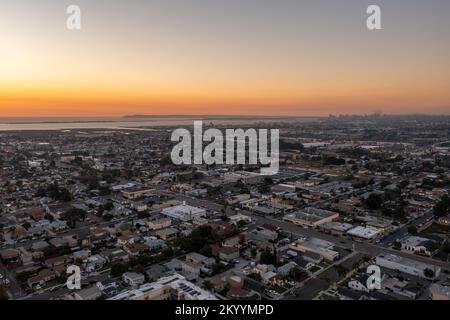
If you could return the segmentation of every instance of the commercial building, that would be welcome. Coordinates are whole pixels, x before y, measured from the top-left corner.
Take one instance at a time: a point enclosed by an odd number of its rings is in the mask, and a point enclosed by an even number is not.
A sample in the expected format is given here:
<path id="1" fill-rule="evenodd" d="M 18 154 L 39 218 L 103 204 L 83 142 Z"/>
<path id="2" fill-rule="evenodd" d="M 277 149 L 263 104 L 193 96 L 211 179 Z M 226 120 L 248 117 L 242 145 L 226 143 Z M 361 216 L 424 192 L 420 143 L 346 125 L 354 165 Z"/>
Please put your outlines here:
<path id="1" fill-rule="evenodd" d="M 415 236 L 408 236 L 400 240 L 401 248 L 404 252 L 405 251 L 418 254 L 428 256 L 432 256 L 433 252 L 439 248 L 439 245 L 434 241 L 426 238 Z"/>
<path id="2" fill-rule="evenodd" d="M 339 217 L 339 213 L 310 207 L 305 209 L 286 215 L 283 219 L 291 222 L 298 225 L 309 227 L 316 227 L 324 223 L 333 221 Z"/>
<path id="3" fill-rule="evenodd" d="M 155 190 L 151 188 L 130 188 L 121 191 L 123 197 L 130 200 L 137 199 L 142 197 L 149 196 L 153 195 Z"/>
<path id="4" fill-rule="evenodd" d="M 303 253 L 308 252 L 314 253 L 319 255 L 325 259 L 331 261 L 333 261 L 339 258 L 339 253 L 333 250 L 334 244 L 331 242 L 316 238 L 302 238 L 289 245 L 289 248 L 293 250 L 303 252 Z"/>
<path id="5" fill-rule="evenodd" d="M 206 215 L 206 210 L 202 208 L 194 207 L 183 203 L 183 204 L 172 207 L 168 207 L 163 209 L 160 213 L 175 220 L 184 221 L 190 221 L 194 219 L 194 218 L 201 217 Z"/>
<path id="6" fill-rule="evenodd" d="M 347 234 L 355 238 L 372 241 L 372 240 L 376 239 L 379 235 L 381 235 L 383 231 L 379 229 L 372 227 L 367 227 L 359 226 L 354 228 L 347 231 Z"/>
<path id="7" fill-rule="evenodd" d="M 110 300 L 217 300 L 217 298 L 211 293 L 198 287 L 194 284 L 188 281 L 182 276 L 178 274 L 175 274 L 170 276 L 161 278 L 157 281 L 152 283 L 142 285 L 137 289 L 126 291 L 109 299 Z"/>
<path id="8" fill-rule="evenodd" d="M 337 222 L 331 221 L 333 222 L 326 222 L 322 224 L 319 226 L 320 230 L 324 231 L 324 232 L 340 236 L 343 235 L 349 230 L 353 228 L 353 225 L 346 223 Z"/>
<path id="9" fill-rule="evenodd" d="M 381 267 L 398 271 L 408 274 L 424 278 L 429 278 L 434 279 L 438 277 L 440 273 L 440 268 L 434 265 L 424 263 L 414 260 L 406 258 L 391 254 L 386 254 L 382 253 L 376 257 L 376 264 Z M 429 277 L 425 275 L 427 269 L 433 272 L 433 276 Z"/>

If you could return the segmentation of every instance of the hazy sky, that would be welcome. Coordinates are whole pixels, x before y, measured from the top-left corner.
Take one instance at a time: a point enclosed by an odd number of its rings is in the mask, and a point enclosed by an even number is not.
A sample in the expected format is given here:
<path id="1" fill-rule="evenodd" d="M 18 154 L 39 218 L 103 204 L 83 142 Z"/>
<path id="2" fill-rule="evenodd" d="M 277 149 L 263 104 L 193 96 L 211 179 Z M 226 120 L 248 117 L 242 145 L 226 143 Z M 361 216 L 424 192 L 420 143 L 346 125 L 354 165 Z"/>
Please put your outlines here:
<path id="1" fill-rule="evenodd" d="M 0 0 L 0 116 L 81 116 L 140 114 L 239 114 L 316 115 L 382 112 L 387 113 L 423 113 L 450 114 L 450 0 L 187 0 Z M 383 30 L 369 31 L 366 27 L 366 9 L 369 4 L 381 5 Z M 66 30 L 66 7 L 71 4 L 80 5 L 82 12 L 82 31 Z"/>

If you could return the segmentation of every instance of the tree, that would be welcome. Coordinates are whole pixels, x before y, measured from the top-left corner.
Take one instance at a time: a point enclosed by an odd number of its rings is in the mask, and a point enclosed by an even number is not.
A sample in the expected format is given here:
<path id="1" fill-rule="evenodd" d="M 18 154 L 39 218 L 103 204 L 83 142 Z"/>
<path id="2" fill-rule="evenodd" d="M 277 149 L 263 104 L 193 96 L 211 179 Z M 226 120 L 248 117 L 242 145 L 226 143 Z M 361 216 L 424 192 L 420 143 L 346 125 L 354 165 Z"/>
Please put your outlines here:
<path id="1" fill-rule="evenodd" d="M 401 249 L 401 243 L 399 241 L 395 241 L 393 244 L 393 248 L 399 250 Z"/>
<path id="2" fill-rule="evenodd" d="M 122 276 L 122 274 L 128 271 L 129 265 L 125 263 L 115 263 L 117 264 L 113 264 L 111 267 L 110 275 L 113 277 L 117 277 Z"/>
<path id="3" fill-rule="evenodd" d="M 399 187 L 400 189 L 404 189 L 405 188 L 409 185 L 409 181 L 408 180 L 404 180 L 400 182 Z"/>
<path id="4" fill-rule="evenodd" d="M 375 210 L 380 209 L 382 204 L 384 200 L 382 195 L 378 193 L 371 193 L 365 202 L 366 206 L 370 209 Z"/>
<path id="5" fill-rule="evenodd" d="M 324 162 L 327 165 L 344 165 L 346 163 L 345 159 L 338 158 L 330 156 L 329 157 L 325 157 Z"/>
<path id="6" fill-rule="evenodd" d="M 434 271 L 428 268 L 427 267 L 424 271 L 424 276 L 428 278 L 433 278 L 434 276 Z"/>
<path id="7" fill-rule="evenodd" d="M 268 250 L 266 250 L 262 253 L 261 254 L 260 259 L 260 263 L 262 264 L 266 264 L 268 265 L 273 264 L 271 265 L 276 265 L 276 256 Z"/>
<path id="8" fill-rule="evenodd" d="M 25 272 L 18 273 L 16 276 L 17 281 L 22 282 L 20 283 L 25 283 L 32 275 L 32 273 L 28 271 L 23 271 Z"/>
<path id="9" fill-rule="evenodd" d="M 341 265 L 336 265 L 335 268 L 339 276 L 342 277 L 346 275 L 349 271 L 349 270 Z"/>
<path id="10" fill-rule="evenodd" d="M 249 273 L 248 277 L 259 282 L 263 279 L 262 278 L 260 274 L 255 272 L 254 272 L 250 274 Z"/>
<path id="11" fill-rule="evenodd" d="M 81 209 L 75 208 L 71 208 L 62 215 L 62 219 L 68 221 L 73 222 L 80 221 L 84 221 L 87 215 L 87 212 Z"/>
<path id="12" fill-rule="evenodd" d="M 170 247 L 168 247 L 162 251 L 162 254 L 166 259 L 172 257 L 174 254 L 174 252 L 172 248 Z"/>
<path id="13" fill-rule="evenodd" d="M 238 227 L 242 228 L 243 227 L 247 224 L 247 221 L 243 220 L 239 220 L 237 224 L 238 226 Z"/>
<path id="14" fill-rule="evenodd" d="M 196 251 L 201 253 L 207 256 L 211 256 L 210 245 L 215 244 L 219 244 L 223 239 L 215 232 L 211 226 L 207 225 L 203 225 L 198 227 L 193 230 L 189 236 L 183 237 L 179 237 L 176 242 L 182 251 Z"/>
<path id="15" fill-rule="evenodd" d="M 297 267 L 294 267 L 293 270 L 292 268 L 288 274 L 288 278 L 293 280 L 299 282 L 307 278 L 308 274 Z"/>
<path id="16" fill-rule="evenodd" d="M 442 217 L 448 215 L 450 212 L 450 198 L 446 195 L 437 203 L 436 203 L 433 209 L 433 212 L 435 216 Z"/>
<path id="17" fill-rule="evenodd" d="M 417 235 L 418 232 L 417 227 L 413 226 L 409 226 L 408 229 L 408 233 L 409 233 L 414 236 Z"/>
<path id="18" fill-rule="evenodd" d="M 109 213 L 107 213 L 103 215 L 103 219 L 106 221 L 110 221 L 115 217 L 111 214 Z"/>
<path id="19" fill-rule="evenodd" d="M 104 206 L 104 210 L 109 211 L 110 211 L 114 208 L 114 204 L 111 202 L 107 202 Z"/>
<path id="20" fill-rule="evenodd" d="M 3 300 L 9 300 L 9 296 L 7 292 L 7 289 L 4 287 L 6 286 L 0 285 L 0 301 Z"/>
<path id="21" fill-rule="evenodd" d="M 240 234 L 239 237 L 239 243 L 240 245 L 244 245 L 246 240 L 245 234 Z"/>

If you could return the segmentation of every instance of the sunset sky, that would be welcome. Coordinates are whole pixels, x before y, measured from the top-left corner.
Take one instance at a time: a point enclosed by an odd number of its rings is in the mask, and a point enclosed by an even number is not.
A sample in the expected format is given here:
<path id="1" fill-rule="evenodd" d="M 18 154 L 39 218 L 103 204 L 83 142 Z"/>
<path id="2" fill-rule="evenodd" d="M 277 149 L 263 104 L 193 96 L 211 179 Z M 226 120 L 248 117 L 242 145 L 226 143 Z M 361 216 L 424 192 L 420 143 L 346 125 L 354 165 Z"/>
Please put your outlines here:
<path id="1" fill-rule="evenodd" d="M 0 116 L 118 116 L 130 114 L 197 114 L 290 115 L 367 114 L 378 110 L 388 114 L 424 113 L 435 114 L 450 114 L 450 0 L 187 0 L 0 0 Z M 66 6 L 77 3 L 82 9 L 82 31 L 66 30 Z M 369 4 L 379 4 L 382 9 L 382 30 L 370 31 L 366 29 L 366 9 Z"/>

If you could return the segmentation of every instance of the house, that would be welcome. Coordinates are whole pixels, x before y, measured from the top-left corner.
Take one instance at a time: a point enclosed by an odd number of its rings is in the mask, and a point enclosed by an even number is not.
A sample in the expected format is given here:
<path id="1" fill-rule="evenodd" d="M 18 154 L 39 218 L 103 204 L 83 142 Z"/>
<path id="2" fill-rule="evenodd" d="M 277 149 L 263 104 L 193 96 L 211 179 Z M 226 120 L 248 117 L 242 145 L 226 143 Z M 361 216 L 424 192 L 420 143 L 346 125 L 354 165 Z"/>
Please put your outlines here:
<path id="1" fill-rule="evenodd" d="M 192 253 L 188 253 L 185 257 L 185 260 L 188 261 L 195 263 L 198 263 L 207 266 L 213 266 L 211 265 L 215 264 L 215 259 L 211 258 L 209 258 L 203 255 L 196 252 L 190 252 Z"/>
<path id="2" fill-rule="evenodd" d="M 144 237 L 145 245 L 147 245 L 150 251 L 158 251 L 163 249 L 167 247 L 167 245 L 165 241 L 157 238 L 153 236 L 149 236 L 151 237 Z"/>
<path id="3" fill-rule="evenodd" d="M 128 245 L 129 244 L 133 244 L 134 242 L 134 238 L 131 234 L 129 235 L 123 235 L 117 238 L 117 244 L 120 246 Z"/>
<path id="4" fill-rule="evenodd" d="M 252 290 L 249 290 L 245 288 L 230 288 L 227 293 L 226 298 L 230 300 L 261 300 L 261 296 L 256 292 Z"/>
<path id="5" fill-rule="evenodd" d="M 142 197 L 151 196 L 153 195 L 155 190 L 151 188 L 141 187 L 143 188 L 136 187 L 132 187 L 121 191 L 123 197 L 126 199 L 132 200 L 137 199 Z"/>
<path id="6" fill-rule="evenodd" d="M 41 251 L 49 247 L 50 245 L 45 241 L 41 240 L 39 241 L 33 242 L 33 243 L 31 247 L 32 251 Z"/>
<path id="7" fill-rule="evenodd" d="M 93 255 L 87 258 L 85 262 L 85 268 L 86 272 L 93 272 L 99 268 L 103 267 L 107 262 L 107 261 L 105 258 L 98 254 L 94 255 Z"/>
<path id="8" fill-rule="evenodd" d="M 219 259 L 226 261 L 229 261 L 240 258 L 239 257 L 239 249 L 236 247 L 221 247 L 218 252 L 218 255 Z"/>
<path id="9" fill-rule="evenodd" d="M 131 204 L 132 208 L 136 210 L 138 212 L 143 212 L 147 210 L 148 209 L 148 205 L 145 202 L 141 201 L 136 201 Z"/>
<path id="10" fill-rule="evenodd" d="M 190 260 L 180 260 L 181 262 L 181 269 L 183 273 L 185 273 L 197 276 L 200 275 L 202 264 L 198 262 L 194 262 Z"/>
<path id="11" fill-rule="evenodd" d="M 129 255 L 133 256 L 137 256 L 147 251 L 148 251 L 148 246 L 144 244 L 138 243 L 132 243 L 134 244 L 130 244 L 124 247 L 124 249 Z"/>
<path id="12" fill-rule="evenodd" d="M 57 248 L 60 248 L 65 246 L 74 247 L 78 245 L 78 244 L 77 240 L 72 238 L 73 237 L 65 237 L 61 238 L 54 238 L 50 240 L 49 241 L 50 244 Z"/>
<path id="13" fill-rule="evenodd" d="M 435 283 L 431 285 L 429 289 L 430 293 L 430 296 L 431 300 L 450 300 L 450 286 L 440 285 L 442 284 L 439 284 Z"/>
<path id="14" fill-rule="evenodd" d="M 40 210 L 35 210 L 37 211 L 33 211 L 30 215 L 30 216 L 34 221 L 38 221 L 44 219 L 45 213 L 44 211 Z"/>
<path id="15" fill-rule="evenodd" d="M 284 277 L 288 275 L 292 270 L 299 267 L 295 262 L 289 262 L 285 264 L 277 269 L 277 273 L 281 276 Z"/>
<path id="16" fill-rule="evenodd" d="M 275 231 L 264 228 L 259 227 L 249 232 L 245 233 L 246 239 L 253 242 L 260 248 L 265 248 L 271 246 L 278 237 L 278 233 Z"/>
<path id="17" fill-rule="evenodd" d="M 102 296 L 102 291 L 96 286 L 91 286 L 91 287 L 75 292 L 73 295 L 76 301 L 77 300 L 95 300 Z"/>
<path id="18" fill-rule="evenodd" d="M 81 250 L 77 251 L 72 254 L 75 261 L 79 259 L 83 261 L 85 260 L 91 255 L 91 251 L 89 250 Z"/>
<path id="19" fill-rule="evenodd" d="M 107 261 L 112 262 L 110 263 L 121 262 L 127 262 L 129 259 L 129 254 L 123 250 L 121 249 L 108 249 L 103 251 L 102 251 L 101 255 L 107 259 Z"/>
<path id="20" fill-rule="evenodd" d="M 63 231 L 64 230 L 68 229 L 68 226 L 66 221 L 62 220 L 55 220 L 49 224 L 49 229 L 55 232 Z"/>
<path id="21" fill-rule="evenodd" d="M 246 223 L 251 223 L 252 219 L 248 216 L 243 214 L 237 214 L 229 217 L 231 223 L 235 224 L 236 225 L 242 221 Z"/>
<path id="22" fill-rule="evenodd" d="M 171 226 L 171 219 L 167 218 L 160 218 L 162 219 L 151 220 L 147 222 L 147 224 L 150 230 L 157 230 L 166 228 Z"/>
<path id="23" fill-rule="evenodd" d="M 174 228 L 164 228 L 166 229 L 161 229 L 154 232 L 155 235 L 164 240 L 171 240 L 175 239 L 178 235 L 178 230 Z"/>
<path id="24" fill-rule="evenodd" d="M 303 256 L 297 256 L 294 260 L 295 262 L 301 270 L 307 271 L 312 267 L 314 266 L 314 263 L 310 262 L 303 258 Z"/>
<path id="25" fill-rule="evenodd" d="M 69 259 L 70 258 L 66 255 L 62 255 L 64 256 L 60 256 L 52 258 L 45 260 L 45 264 L 48 268 L 52 268 L 60 265 L 64 265 Z"/>
<path id="26" fill-rule="evenodd" d="M 369 279 L 369 275 L 365 274 L 358 274 L 357 276 L 351 279 L 350 280 L 348 283 L 348 287 L 351 289 L 359 291 L 363 291 L 368 292 L 370 291 L 368 287 L 367 286 L 367 280 Z"/>
<path id="27" fill-rule="evenodd" d="M 137 287 L 145 282 L 145 277 L 143 274 L 134 272 L 127 272 L 122 275 L 122 280 L 129 285 L 134 288 L 138 288 Z"/>
<path id="28" fill-rule="evenodd" d="M 37 275 L 29 278 L 27 281 L 28 287 L 33 288 L 39 285 L 39 286 L 43 286 L 46 282 L 50 281 L 56 278 L 56 273 L 49 269 L 44 269 L 40 271 L 39 271 Z"/>
<path id="29" fill-rule="evenodd" d="M 115 281 L 111 280 L 105 280 L 101 282 L 100 281 L 96 283 L 97 288 L 101 290 L 103 294 L 104 294 L 108 297 L 111 297 L 116 295 L 120 293 L 121 289 L 121 285 L 120 287 Z"/>
<path id="30" fill-rule="evenodd" d="M 253 272 L 257 273 L 261 275 L 261 274 L 266 273 L 270 271 L 275 272 L 276 270 L 275 266 L 271 265 L 262 264 L 258 264 L 253 268 Z"/>
<path id="31" fill-rule="evenodd" d="M 209 282 L 211 286 L 212 290 L 213 290 L 216 292 L 220 292 L 224 290 L 226 288 L 227 282 L 223 280 L 220 278 L 216 277 L 209 280 Z"/>
<path id="32" fill-rule="evenodd" d="M 18 250 L 14 249 L 7 249 L 0 251 L 0 257 L 3 263 L 8 266 L 18 265 L 21 264 L 20 253 Z"/>
<path id="33" fill-rule="evenodd" d="M 145 270 L 145 273 L 149 281 L 157 281 L 158 279 L 162 277 L 166 274 L 167 270 L 164 266 L 157 264 L 153 265 L 152 265 Z"/>
<path id="34" fill-rule="evenodd" d="M 272 271 L 269 271 L 267 272 L 259 274 L 261 275 L 262 284 L 263 283 L 267 285 L 276 284 L 280 284 L 283 280 L 281 276 L 277 273 Z"/>

